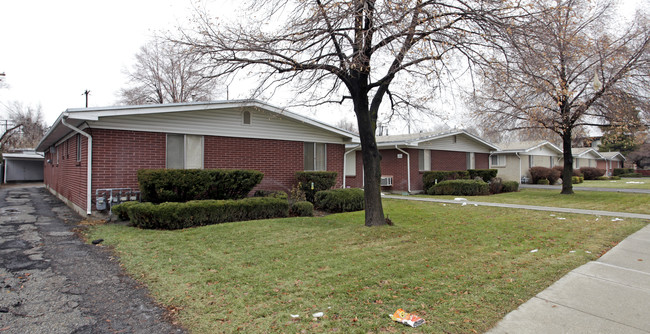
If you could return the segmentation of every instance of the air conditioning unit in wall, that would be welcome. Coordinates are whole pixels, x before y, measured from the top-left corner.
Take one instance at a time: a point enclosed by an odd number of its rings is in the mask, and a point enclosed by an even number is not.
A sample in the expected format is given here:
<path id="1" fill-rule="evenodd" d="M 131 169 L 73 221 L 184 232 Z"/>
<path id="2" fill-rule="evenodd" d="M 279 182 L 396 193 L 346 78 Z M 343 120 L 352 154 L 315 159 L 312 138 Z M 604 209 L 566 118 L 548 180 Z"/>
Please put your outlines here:
<path id="1" fill-rule="evenodd" d="M 391 176 L 381 176 L 381 178 L 380 185 L 383 187 L 389 187 L 393 185 L 393 177 Z"/>

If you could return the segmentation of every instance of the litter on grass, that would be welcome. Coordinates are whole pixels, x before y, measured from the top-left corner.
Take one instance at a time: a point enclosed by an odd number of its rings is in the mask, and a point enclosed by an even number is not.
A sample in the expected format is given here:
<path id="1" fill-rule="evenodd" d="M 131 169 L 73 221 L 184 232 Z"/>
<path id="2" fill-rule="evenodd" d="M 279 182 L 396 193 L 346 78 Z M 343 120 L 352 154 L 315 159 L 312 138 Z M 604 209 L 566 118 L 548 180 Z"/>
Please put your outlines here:
<path id="1" fill-rule="evenodd" d="M 465 206 L 468 204 L 465 202 L 463 202 L 461 206 Z"/>
<path id="2" fill-rule="evenodd" d="M 585 251 L 585 253 L 591 254 L 593 252 L 589 251 Z"/>
<path id="3" fill-rule="evenodd" d="M 454 198 L 454 201 L 467 201 L 467 199 L 465 198 Z"/>
<path id="4" fill-rule="evenodd" d="M 574 250 L 572 250 L 568 253 L 574 253 L 577 251 Z"/>
<path id="5" fill-rule="evenodd" d="M 534 249 L 529 252 L 533 253 L 538 252 L 538 249 Z"/>
<path id="6" fill-rule="evenodd" d="M 623 221 L 623 219 L 617 217 L 617 218 L 612 219 L 611 221 L 615 222 L 618 221 Z"/>
<path id="7" fill-rule="evenodd" d="M 389 317 L 393 320 L 412 327 L 417 327 L 425 323 L 425 320 L 420 317 L 416 315 L 405 312 L 404 310 L 400 308 L 394 314 L 390 314 Z"/>
<path id="8" fill-rule="evenodd" d="M 298 318 L 301 316 L 299 315 L 290 314 L 291 317 L 294 318 Z"/>
<path id="9" fill-rule="evenodd" d="M 557 215 L 553 214 L 550 214 L 551 217 L 555 217 Z"/>
<path id="10" fill-rule="evenodd" d="M 644 184 L 645 182 L 632 181 L 628 181 L 628 182 L 625 183 L 627 184 Z"/>
<path id="11" fill-rule="evenodd" d="M 312 315 L 314 318 L 318 318 L 323 317 L 324 313 L 322 312 L 319 312 L 315 313 Z"/>
<path id="12" fill-rule="evenodd" d="M 557 217 L 558 220 L 566 220 L 566 218 L 562 217 Z"/>

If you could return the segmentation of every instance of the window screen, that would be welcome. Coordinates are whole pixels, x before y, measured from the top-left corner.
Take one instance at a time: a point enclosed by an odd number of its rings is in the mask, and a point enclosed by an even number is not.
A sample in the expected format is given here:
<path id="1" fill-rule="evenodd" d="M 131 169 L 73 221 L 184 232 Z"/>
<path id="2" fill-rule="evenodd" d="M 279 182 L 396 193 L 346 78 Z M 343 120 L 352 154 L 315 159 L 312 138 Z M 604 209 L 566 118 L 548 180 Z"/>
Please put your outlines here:
<path id="1" fill-rule="evenodd" d="M 174 169 L 180 169 L 184 168 L 184 135 L 172 134 L 167 134 L 167 168 Z"/>

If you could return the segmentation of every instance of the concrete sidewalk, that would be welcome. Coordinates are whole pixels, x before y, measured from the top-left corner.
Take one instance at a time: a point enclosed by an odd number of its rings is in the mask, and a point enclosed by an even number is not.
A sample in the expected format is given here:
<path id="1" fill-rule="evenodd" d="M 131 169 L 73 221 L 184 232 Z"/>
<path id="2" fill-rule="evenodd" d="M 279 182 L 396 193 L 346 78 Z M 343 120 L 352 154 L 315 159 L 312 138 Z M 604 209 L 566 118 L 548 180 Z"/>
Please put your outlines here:
<path id="1" fill-rule="evenodd" d="M 631 193 L 650 194 L 650 189 L 635 189 L 627 188 L 623 189 L 617 188 L 588 187 L 573 186 L 573 191 L 593 191 L 610 192 Z M 548 185 L 526 184 L 520 184 L 520 189 L 549 189 L 561 191 L 561 185 Z"/>
<path id="2" fill-rule="evenodd" d="M 596 210 L 577 209 L 527 205 L 500 203 L 481 202 L 466 200 L 461 201 L 440 199 L 423 197 L 404 196 L 392 195 L 382 195 L 383 198 L 418 201 L 454 204 L 462 204 L 484 206 L 509 208 L 542 211 L 568 213 L 593 215 L 602 216 L 607 216 L 623 218 L 650 219 L 650 214 L 644 214 L 621 212 L 615 212 Z"/>
<path id="3" fill-rule="evenodd" d="M 509 314 L 487 333 L 650 333 L 650 224 L 623 241 L 599 259 L 588 263 L 574 270 Z"/>

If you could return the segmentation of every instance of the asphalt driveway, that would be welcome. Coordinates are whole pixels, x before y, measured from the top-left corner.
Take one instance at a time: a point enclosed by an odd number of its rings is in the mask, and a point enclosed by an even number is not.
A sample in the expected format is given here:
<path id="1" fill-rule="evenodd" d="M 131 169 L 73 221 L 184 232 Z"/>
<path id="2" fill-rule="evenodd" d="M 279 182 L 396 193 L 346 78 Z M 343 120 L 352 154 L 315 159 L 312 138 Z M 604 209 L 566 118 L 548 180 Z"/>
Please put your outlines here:
<path id="1" fill-rule="evenodd" d="M 13 333 L 183 333 L 183 331 L 166 320 L 164 311 L 153 302 L 146 289 L 124 274 L 111 252 L 103 247 L 84 243 L 76 234 L 81 218 L 42 187 L 0 187 L 0 334 Z"/>

